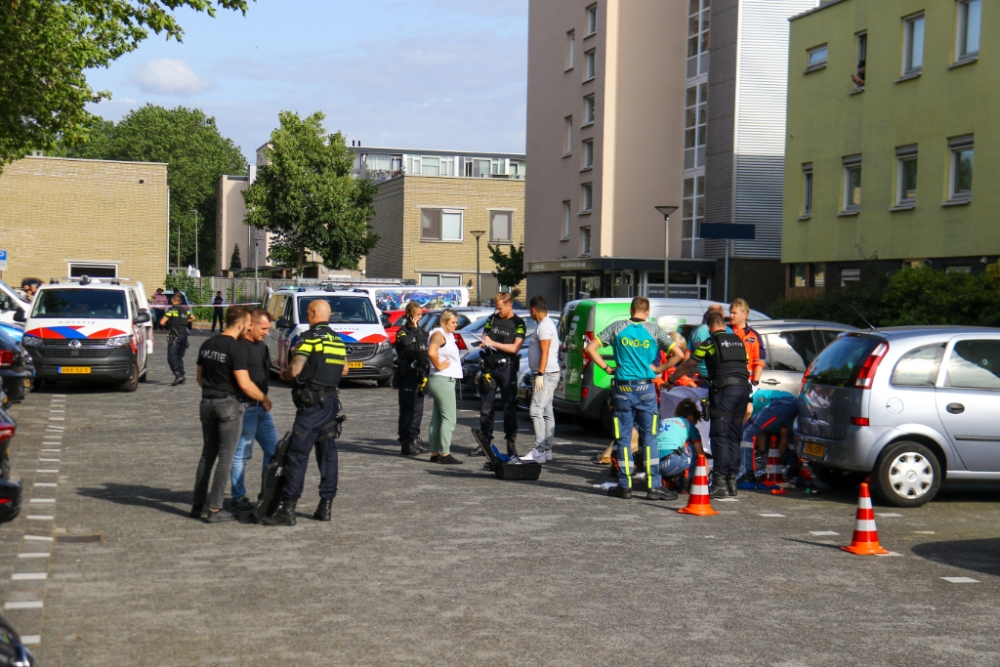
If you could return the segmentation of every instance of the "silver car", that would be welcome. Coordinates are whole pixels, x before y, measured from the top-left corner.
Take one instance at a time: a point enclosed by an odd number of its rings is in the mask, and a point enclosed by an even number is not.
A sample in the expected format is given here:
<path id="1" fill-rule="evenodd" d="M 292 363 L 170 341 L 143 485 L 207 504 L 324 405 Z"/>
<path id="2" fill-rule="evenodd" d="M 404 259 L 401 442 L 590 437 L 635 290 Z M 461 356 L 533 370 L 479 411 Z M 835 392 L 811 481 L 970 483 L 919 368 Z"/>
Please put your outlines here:
<path id="1" fill-rule="evenodd" d="M 761 321 L 752 321 L 748 324 L 760 337 L 761 358 L 765 361 L 765 368 L 760 381 L 761 389 L 782 391 L 794 396 L 798 395 L 804 371 L 821 351 L 843 332 L 857 330 L 852 326 L 830 322 L 806 320 L 765 320 Z"/>
<path id="2" fill-rule="evenodd" d="M 931 501 L 943 481 L 975 481 L 1000 480 L 1000 330 L 974 327 L 928 326 L 884 329 L 844 334 L 828 346 L 812 363 L 803 381 L 796 428 L 797 448 L 821 480 L 835 486 L 855 485 L 871 473 L 873 489 L 884 502 L 901 507 L 916 507 Z"/>

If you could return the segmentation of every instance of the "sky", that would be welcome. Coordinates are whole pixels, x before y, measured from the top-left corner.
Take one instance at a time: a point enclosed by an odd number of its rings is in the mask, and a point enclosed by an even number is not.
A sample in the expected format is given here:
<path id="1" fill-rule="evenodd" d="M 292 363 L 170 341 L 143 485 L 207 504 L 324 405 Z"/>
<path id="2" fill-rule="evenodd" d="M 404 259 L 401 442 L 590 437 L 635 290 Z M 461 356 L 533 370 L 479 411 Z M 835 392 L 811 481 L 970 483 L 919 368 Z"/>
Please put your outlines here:
<path id="1" fill-rule="evenodd" d="M 232 139 L 250 162 L 278 123 L 278 112 L 288 109 L 304 116 L 322 110 L 328 132 L 340 131 L 367 146 L 523 152 L 525 141 L 528 0 L 256 0 L 245 16 L 219 8 L 216 18 L 184 9 L 175 14 L 185 33 L 182 44 L 154 34 L 108 68 L 88 71 L 88 80 L 94 90 L 110 91 L 113 99 L 90 106 L 91 111 L 116 122 L 132 109 L 148 104 L 199 108 L 215 118 L 222 135 Z"/>

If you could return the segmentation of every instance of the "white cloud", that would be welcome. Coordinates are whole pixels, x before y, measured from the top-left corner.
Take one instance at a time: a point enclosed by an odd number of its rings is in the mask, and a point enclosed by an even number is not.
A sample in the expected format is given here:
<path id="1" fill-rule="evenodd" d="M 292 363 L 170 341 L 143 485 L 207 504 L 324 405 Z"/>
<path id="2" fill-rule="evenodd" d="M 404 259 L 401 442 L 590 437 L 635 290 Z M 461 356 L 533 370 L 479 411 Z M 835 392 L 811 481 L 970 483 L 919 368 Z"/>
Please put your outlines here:
<path id="1" fill-rule="evenodd" d="M 137 67 L 130 78 L 144 93 L 179 96 L 189 96 L 194 95 L 214 87 L 213 82 L 196 74 L 187 63 L 182 60 L 169 58 L 162 58 L 149 61 Z"/>

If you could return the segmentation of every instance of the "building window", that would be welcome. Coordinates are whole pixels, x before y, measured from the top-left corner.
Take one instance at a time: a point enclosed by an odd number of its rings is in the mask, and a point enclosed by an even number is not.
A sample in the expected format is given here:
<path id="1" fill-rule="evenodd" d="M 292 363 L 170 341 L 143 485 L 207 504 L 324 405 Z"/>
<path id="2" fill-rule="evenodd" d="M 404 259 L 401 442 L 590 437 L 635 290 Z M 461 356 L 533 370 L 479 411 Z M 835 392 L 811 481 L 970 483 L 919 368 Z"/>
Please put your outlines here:
<path id="1" fill-rule="evenodd" d="M 512 159 L 509 163 L 509 174 L 514 177 L 519 178 L 524 178 L 526 174 L 526 160 L 518 160 Z"/>
<path id="2" fill-rule="evenodd" d="M 972 135 L 949 139 L 949 143 L 951 155 L 949 201 L 968 201 L 972 195 L 971 189 L 972 185 L 974 148 Z"/>
<path id="3" fill-rule="evenodd" d="M 917 183 L 918 153 L 916 145 L 897 148 L 897 183 L 896 206 L 915 206 Z"/>
<path id="4" fill-rule="evenodd" d="M 570 234 L 571 218 L 572 210 L 571 205 L 571 201 L 567 200 L 562 202 L 563 215 L 562 234 L 562 239 L 568 239 Z"/>
<path id="5" fill-rule="evenodd" d="M 686 77 L 690 79 L 708 73 L 709 60 L 710 28 L 710 0 L 689 0 L 689 20 L 687 58 L 687 68 Z"/>
<path id="6" fill-rule="evenodd" d="M 807 276 L 808 264 L 803 264 L 799 263 L 790 265 L 789 275 L 790 281 L 789 286 L 793 288 L 801 288 L 807 286 Z"/>
<path id="7" fill-rule="evenodd" d="M 440 157 L 422 156 L 416 164 L 420 167 L 420 173 L 425 176 L 455 176 L 455 157 Z"/>
<path id="8" fill-rule="evenodd" d="M 808 163 L 803 165 L 803 217 L 811 216 L 813 207 L 813 163 Z"/>
<path id="9" fill-rule="evenodd" d="M 564 118 L 565 128 L 565 144 L 564 155 L 572 155 L 573 139 L 573 116 L 568 116 Z"/>
<path id="10" fill-rule="evenodd" d="M 691 169 L 705 166 L 707 159 L 707 106 L 708 84 L 703 83 L 687 87 L 686 96 L 685 123 L 685 148 L 684 169 Z"/>
<path id="11" fill-rule="evenodd" d="M 508 211 L 490 211 L 490 242 L 508 244 L 512 242 L 512 212 Z"/>
<path id="12" fill-rule="evenodd" d="M 860 269 L 842 269 L 840 273 L 841 283 L 841 287 L 846 287 L 850 283 L 860 281 Z"/>
<path id="13" fill-rule="evenodd" d="M 856 67 L 852 79 L 857 89 L 861 89 L 865 88 L 866 70 L 867 32 L 861 32 L 856 35 Z"/>
<path id="14" fill-rule="evenodd" d="M 582 207 L 581 212 L 590 212 L 592 209 L 593 187 L 591 183 L 582 184 Z"/>
<path id="15" fill-rule="evenodd" d="M 921 14 L 904 20 L 904 31 L 903 76 L 910 76 L 919 74 L 922 69 L 924 44 L 925 16 Z"/>
<path id="16" fill-rule="evenodd" d="M 584 125 L 589 125 L 595 122 L 596 109 L 595 102 L 595 95 L 591 94 L 584 98 L 585 108 Z"/>
<path id="17" fill-rule="evenodd" d="M 855 212 L 860 210 L 861 202 L 861 187 L 862 167 L 860 154 L 855 156 L 845 157 L 843 161 L 844 169 L 844 185 L 843 212 Z"/>
<path id="18" fill-rule="evenodd" d="M 566 43 L 566 70 L 573 69 L 575 64 L 575 30 L 571 30 L 567 32 Z"/>
<path id="19" fill-rule="evenodd" d="M 580 230 L 580 256 L 589 256 L 591 253 L 591 227 L 581 227 Z"/>
<path id="20" fill-rule="evenodd" d="M 585 70 L 585 81 L 593 80 L 596 76 L 596 50 L 593 49 L 585 53 L 585 62 L 586 66 Z"/>
<path id="21" fill-rule="evenodd" d="M 964 266 L 949 266 L 945 268 L 945 274 L 971 274 L 971 266 L 966 265 Z"/>
<path id="22" fill-rule="evenodd" d="M 583 146 L 583 157 L 582 168 L 584 170 L 593 168 L 594 158 L 594 139 L 587 139 L 582 142 Z"/>
<path id="23" fill-rule="evenodd" d="M 978 56 L 980 44 L 981 15 L 982 5 L 981 0 L 960 0 L 958 8 L 957 44 L 956 61 L 972 60 Z"/>
<path id="24" fill-rule="evenodd" d="M 826 44 L 807 50 L 807 72 L 812 71 L 826 67 L 828 56 L 828 46 Z"/>
<path id="25" fill-rule="evenodd" d="M 462 210 L 442 209 L 421 209 L 421 240 L 436 241 L 463 241 L 463 214 Z"/>
<path id="26" fill-rule="evenodd" d="M 814 263 L 810 265 L 810 276 L 809 287 L 817 287 L 821 288 L 825 286 L 825 264 L 821 263 Z"/>
<path id="27" fill-rule="evenodd" d="M 598 20 L 597 5 L 596 3 L 587 7 L 587 32 L 588 36 L 597 33 Z"/>
<path id="28" fill-rule="evenodd" d="M 79 278 L 85 275 L 91 278 L 118 278 L 118 265 L 113 263 L 69 263 L 69 277 Z"/>
<path id="29" fill-rule="evenodd" d="M 420 274 L 420 285 L 425 286 L 458 287 L 462 286 L 462 274 Z"/>
<path id="30" fill-rule="evenodd" d="M 684 179 L 682 206 L 682 257 L 693 258 L 700 255 L 698 244 L 700 225 L 704 220 L 705 202 L 705 179 L 703 175 L 689 177 Z"/>

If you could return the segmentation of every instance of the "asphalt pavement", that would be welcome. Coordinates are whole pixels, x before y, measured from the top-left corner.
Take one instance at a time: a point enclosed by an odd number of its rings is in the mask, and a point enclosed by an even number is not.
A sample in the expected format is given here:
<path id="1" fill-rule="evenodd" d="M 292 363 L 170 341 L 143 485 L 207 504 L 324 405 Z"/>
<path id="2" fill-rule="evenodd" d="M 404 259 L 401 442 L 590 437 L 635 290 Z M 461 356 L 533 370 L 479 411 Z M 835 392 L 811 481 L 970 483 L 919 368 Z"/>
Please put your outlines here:
<path id="1" fill-rule="evenodd" d="M 4 615 L 31 641 L 42 666 L 338 665 L 709 665 L 807 667 L 858 665 L 999 665 L 1000 661 L 1000 490 L 996 486 L 946 487 L 935 502 L 920 509 L 874 508 L 881 542 L 894 555 L 862 558 L 843 552 L 854 526 L 857 492 L 788 493 L 742 492 L 735 502 L 714 502 L 721 515 L 705 518 L 677 515 L 683 504 L 611 499 L 595 488 L 608 473 L 588 460 L 608 439 L 570 424 L 558 426 L 554 461 L 545 465 L 539 482 L 502 482 L 482 469 L 482 458 L 467 459 L 464 466 L 441 466 L 397 455 L 395 392 L 364 383 L 346 383 L 341 396 L 348 417 L 340 444 L 341 485 L 331 524 L 313 521 L 319 479 L 312 460 L 295 528 L 207 523 L 187 518 L 201 442 L 193 359 L 204 334 L 198 332 L 188 355 L 189 384 L 171 389 L 163 336 L 157 336 L 152 377 L 131 395 L 103 387 L 46 386 L 12 409 L 19 427 L 11 454 L 29 500 L 17 521 L 0 527 L 0 599 Z M 454 442 L 459 456 L 472 448 L 478 405 L 463 400 Z M 271 391 L 279 432 L 290 429 L 294 411 L 287 388 L 277 385 Z M 246 479 L 253 498 L 262 454 L 257 448 Z M 524 412 L 518 444 L 526 451 L 533 436 Z"/>

